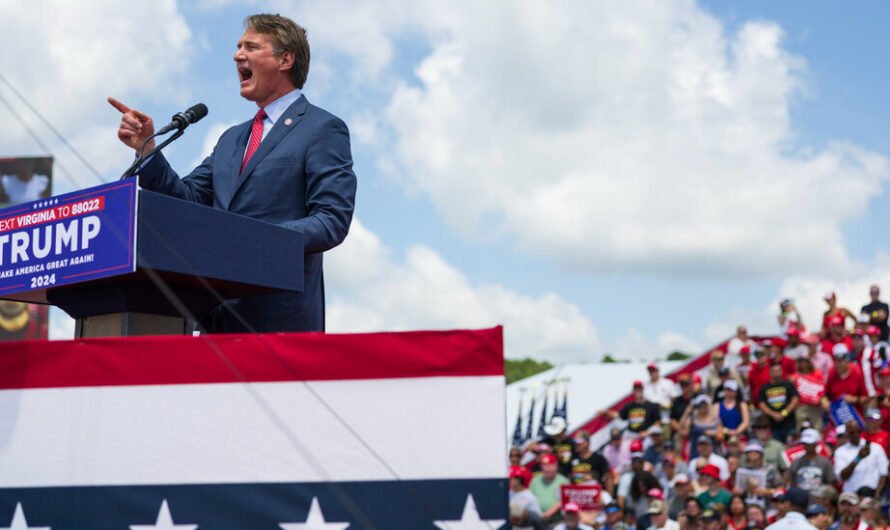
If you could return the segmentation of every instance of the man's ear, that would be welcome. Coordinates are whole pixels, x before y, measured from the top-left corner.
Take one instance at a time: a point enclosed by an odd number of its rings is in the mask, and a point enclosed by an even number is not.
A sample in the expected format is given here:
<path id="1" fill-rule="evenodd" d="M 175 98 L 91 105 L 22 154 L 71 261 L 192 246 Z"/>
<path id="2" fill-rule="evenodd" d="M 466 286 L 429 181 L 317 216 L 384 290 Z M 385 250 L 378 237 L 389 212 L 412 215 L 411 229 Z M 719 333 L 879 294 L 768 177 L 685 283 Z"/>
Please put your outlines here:
<path id="1" fill-rule="evenodd" d="M 295 60 L 295 56 L 293 52 L 289 51 L 283 51 L 279 56 L 279 69 L 285 71 L 289 70 L 293 67 Z"/>

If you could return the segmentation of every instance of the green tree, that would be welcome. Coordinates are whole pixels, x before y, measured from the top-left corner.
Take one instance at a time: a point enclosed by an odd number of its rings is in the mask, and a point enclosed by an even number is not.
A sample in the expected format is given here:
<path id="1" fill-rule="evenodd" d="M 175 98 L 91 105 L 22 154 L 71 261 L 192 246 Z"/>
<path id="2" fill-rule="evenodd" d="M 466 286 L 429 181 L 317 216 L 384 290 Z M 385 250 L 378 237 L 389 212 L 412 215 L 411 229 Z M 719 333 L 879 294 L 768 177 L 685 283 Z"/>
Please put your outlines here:
<path id="1" fill-rule="evenodd" d="M 684 361 L 690 359 L 693 355 L 679 351 L 672 351 L 667 357 L 667 361 Z"/>
<path id="2" fill-rule="evenodd" d="M 540 362 L 529 358 L 519 360 L 505 359 L 505 375 L 507 384 L 509 384 L 553 368 L 551 363 L 544 361 Z"/>

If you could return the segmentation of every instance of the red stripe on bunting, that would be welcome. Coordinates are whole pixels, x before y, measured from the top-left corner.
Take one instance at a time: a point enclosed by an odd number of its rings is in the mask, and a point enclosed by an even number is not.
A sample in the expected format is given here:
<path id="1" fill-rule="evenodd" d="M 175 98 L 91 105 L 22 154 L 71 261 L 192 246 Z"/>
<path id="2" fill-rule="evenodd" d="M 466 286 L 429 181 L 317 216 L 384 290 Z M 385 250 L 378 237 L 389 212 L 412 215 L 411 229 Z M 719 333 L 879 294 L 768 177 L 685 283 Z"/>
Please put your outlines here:
<path id="1" fill-rule="evenodd" d="M 90 339 L 67 341 L 28 341 L 0 343 L 0 389 L 256 382 L 342 380 L 451 376 L 495 376 L 504 374 L 502 327 L 482 330 L 428 331 L 358 334 L 292 333 L 288 334 L 210 335 L 199 337 L 168 336 Z"/>

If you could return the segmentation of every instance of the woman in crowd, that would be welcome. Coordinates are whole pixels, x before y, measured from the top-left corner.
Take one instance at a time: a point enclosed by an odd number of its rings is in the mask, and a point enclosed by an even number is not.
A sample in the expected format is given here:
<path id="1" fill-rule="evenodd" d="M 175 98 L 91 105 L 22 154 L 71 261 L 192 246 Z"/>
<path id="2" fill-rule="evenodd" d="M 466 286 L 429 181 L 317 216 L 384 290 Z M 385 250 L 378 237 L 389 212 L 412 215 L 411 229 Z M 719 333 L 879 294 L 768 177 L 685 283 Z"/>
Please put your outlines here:
<path id="1" fill-rule="evenodd" d="M 712 408 L 710 398 L 705 394 L 699 394 L 692 401 L 684 414 L 681 424 L 682 433 L 685 438 L 691 440 L 697 440 L 701 435 L 705 435 L 711 438 L 714 443 L 715 447 L 719 446 L 718 442 L 719 428 L 719 419 Z M 689 456 L 691 461 L 698 457 L 698 451 L 697 444 L 693 443 L 690 447 Z"/>
<path id="2" fill-rule="evenodd" d="M 746 505 L 746 515 L 749 529 L 754 524 L 756 528 L 765 528 L 767 524 L 767 516 L 764 507 L 758 504 L 750 503 Z"/>
<path id="3" fill-rule="evenodd" d="M 742 435 L 747 431 L 750 421 L 749 411 L 746 403 L 740 399 L 740 390 L 737 381 L 730 379 L 723 383 L 723 398 L 717 402 L 712 407 L 711 416 L 715 416 L 718 418 L 723 438 L 726 439 L 731 436 L 738 436 Z"/>
<path id="4" fill-rule="evenodd" d="M 872 530 L 890 530 L 887 518 L 881 510 L 878 502 L 874 498 L 866 497 L 861 500 L 859 505 L 861 518 L 868 526 Z"/>
<path id="5" fill-rule="evenodd" d="M 729 502 L 728 511 L 727 530 L 744 530 L 747 526 L 747 521 L 746 508 L 743 496 L 739 494 L 733 494 Z"/>

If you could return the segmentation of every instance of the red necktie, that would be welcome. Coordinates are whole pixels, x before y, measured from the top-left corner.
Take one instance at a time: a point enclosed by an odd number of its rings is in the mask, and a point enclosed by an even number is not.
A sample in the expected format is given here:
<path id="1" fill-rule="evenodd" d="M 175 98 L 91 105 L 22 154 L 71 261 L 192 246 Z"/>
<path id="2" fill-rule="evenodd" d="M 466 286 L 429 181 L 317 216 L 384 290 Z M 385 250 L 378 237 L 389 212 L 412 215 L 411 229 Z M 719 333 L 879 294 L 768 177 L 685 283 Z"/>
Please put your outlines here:
<path id="1" fill-rule="evenodd" d="M 267 115 L 263 108 L 260 108 L 257 113 L 253 121 L 251 129 L 251 133 L 244 157 L 242 163 L 240 171 L 242 172 L 250 159 L 257 149 L 262 141 L 263 129 L 263 123 L 267 116 Z"/>

